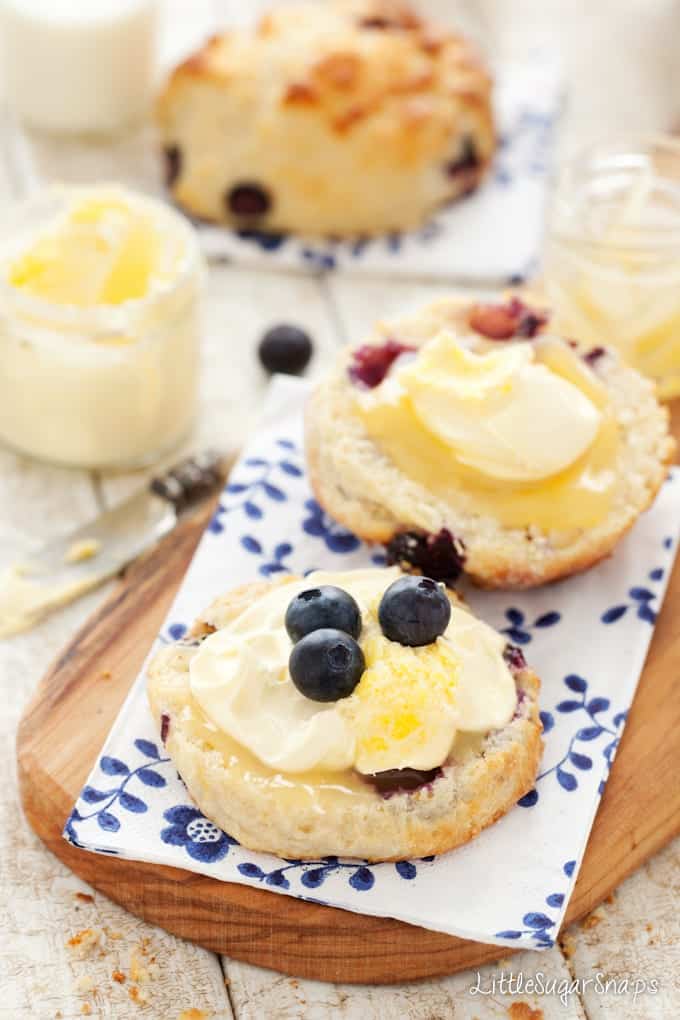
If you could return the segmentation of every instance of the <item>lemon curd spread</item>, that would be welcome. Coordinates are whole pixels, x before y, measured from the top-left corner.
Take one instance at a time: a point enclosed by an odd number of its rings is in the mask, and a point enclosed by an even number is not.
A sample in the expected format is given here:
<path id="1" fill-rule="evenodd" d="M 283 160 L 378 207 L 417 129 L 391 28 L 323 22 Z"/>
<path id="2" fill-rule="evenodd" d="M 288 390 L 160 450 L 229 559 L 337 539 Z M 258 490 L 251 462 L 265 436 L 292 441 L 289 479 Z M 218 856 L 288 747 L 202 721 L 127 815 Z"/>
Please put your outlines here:
<path id="1" fill-rule="evenodd" d="M 262 768 L 312 782 L 315 775 L 327 782 L 351 789 L 353 781 L 346 777 L 353 772 L 368 775 L 394 769 L 429 770 L 441 766 L 457 746 L 510 722 L 517 704 L 515 682 L 503 656 L 505 639 L 464 609 L 453 606 L 448 627 L 430 646 L 406 647 L 385 637 L 378 622 L 378 604 L 387 587 L 401 575 L 397 567 L 336 573 L 315 572 L 302 580 L 293 580 L 273 588 L 223 628 L 207 637 L 189 663 L 194 718 L 201 736 L 216 748 L 259 763 L 255 771 L 266 781 Z M 292 645 L 284 624 L 286 609 L 293 598 L 308 587 L 333 584 L 352 595 L 361 609 L 362 629 L 359 640 L 367 666 L 352 695 L 331 703 L 319 703 L 303 696 L 293 683 L 287 667 Z"/>
<path id="2" fill-rule="evenodd" d="M 374 389 L 355 388 L 355 408 L 370 436 L 403 474 L 424 486 L 431 493 L 472 513 L 492 516 L 508 527 L 536 526 L 546 530 L 594 526 L 608 515 L 613 493 L 618 432 L 606 389 L 583 359 L 560 339 L 546 334 L 533 341 L 486 342 L 480 347 L 444 328 L 415 353 L 399 356 L 386 378 Z"/>
<path id="3" fill-rule="evenodd" d="M 44 459 L 82 467 L 127 466 L 146 462 L 177 443 L 189 428 L 196 406 L 200 323 L 201 258 L 194 230 L 182 217 L 161 203 L 114 186 L 49 190 L 21 207 L 6 227 L 0 258 L 0 438 L 19 450 Z"/>

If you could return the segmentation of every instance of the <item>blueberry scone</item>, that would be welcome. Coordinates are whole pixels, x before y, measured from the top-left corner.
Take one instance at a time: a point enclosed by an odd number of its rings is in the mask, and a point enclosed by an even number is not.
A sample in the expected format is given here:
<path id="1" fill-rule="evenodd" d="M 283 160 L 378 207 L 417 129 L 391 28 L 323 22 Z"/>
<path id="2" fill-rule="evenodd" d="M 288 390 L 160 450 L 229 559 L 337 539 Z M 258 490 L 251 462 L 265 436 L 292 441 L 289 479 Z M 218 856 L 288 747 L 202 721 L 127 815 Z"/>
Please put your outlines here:
<path id="1" fill-rule="evenodd" d="M 495 146 L 490 77 L 472 45 L 460 35 L 436 29 L 397 0 L 330 0 L 324 3 L 283 5 L 264 17 L 253 32 L 231 31 L 214 37 L 173 72 L 158 101 L 157 115 L 166 158 L 167 183 L 176 201 L 198 217 L 244 229 L 342 236 L 363 235 L 416 227 L 439 205 L 474 190 L 488 166 Z"/>
<path id="2" fill-rule="evenodd" d="M 206 816 L 249 848 L 300 860 L 336 854 L 375 860 L 394 860 L 443 852 L 469 840 L 509 810 L 534 784 L 542 749 L 537 703 L 539 682 L 516 647 L 473 615 L 455 596 L 431 578 L 408 576 L 395 567 L 289 577 L 277 582 L 248 584 L 215 601 L 185 640 L 163 649 L 149 666 L 148 697 L 165 746 L 196 803 Z"/>
<path id="3" fill-rule="evenodd" d="M 600 347 L 584 351 L 551 331 L 548 312 L 514 297 L 499 305 L 475 305 L 456 299 L 441 300 L 411 317 L 378 326 L 366 344 L 344 352 L 334 372 L 314 391 L 307 410 L 306 443 L 310 480 L 318 500 L 328 513 L 363 539 L 387 544 L 388 561 L 452 582 L 464 568 L 475 582 L 486 587 L 526 588 L 580 571 L 604 558 L 652 501 L 665 477 L 675 444 L 668 432 L 668 411 L 657 402 L 653 384 L 622 363 L 613 351 Z"/>

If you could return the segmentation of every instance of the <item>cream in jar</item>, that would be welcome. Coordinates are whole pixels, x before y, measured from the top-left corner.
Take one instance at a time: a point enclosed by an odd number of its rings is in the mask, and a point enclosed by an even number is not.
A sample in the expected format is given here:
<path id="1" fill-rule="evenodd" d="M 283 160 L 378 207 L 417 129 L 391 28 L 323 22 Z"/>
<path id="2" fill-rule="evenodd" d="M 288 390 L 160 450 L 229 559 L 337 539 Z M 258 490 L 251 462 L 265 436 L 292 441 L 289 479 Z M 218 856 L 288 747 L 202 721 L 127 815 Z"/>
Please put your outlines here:
<path id="1" fill-rule="evenodd" d="M 189 223 L 165 204 L 114 186 L 75 189 L 52 189 L 23 205 L 6 226 L 0 259 L 0 439 L 17 450 L 42 459 L 79 467 L 127 467 L 149 462 L 178 443 L 187 432 L 195 412 L 198 375 L 202 262 L 196 235 Z"/>

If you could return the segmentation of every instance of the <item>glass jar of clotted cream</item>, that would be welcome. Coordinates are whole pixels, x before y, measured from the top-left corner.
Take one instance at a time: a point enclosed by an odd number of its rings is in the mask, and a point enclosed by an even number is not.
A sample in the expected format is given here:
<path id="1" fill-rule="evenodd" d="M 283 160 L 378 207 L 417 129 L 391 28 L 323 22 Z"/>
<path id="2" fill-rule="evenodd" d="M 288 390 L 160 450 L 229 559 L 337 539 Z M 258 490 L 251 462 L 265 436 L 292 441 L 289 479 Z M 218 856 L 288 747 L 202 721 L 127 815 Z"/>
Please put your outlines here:
<path id="1" fill-rule="evenodd" d="M 657 382 L 660 397 L 669 398 L 680 395 L 680 139 L 660 138 L 629 144 L 602 144 L 591 148 L 566 165 L 558 177 L 548 219 L 544 264 L 545 286 L 554 314 L 555 329 L 590 348 L 606 344 L 617 348 L 630 364 Z"/>
<path id="2" fill-rule="evenodd" d="M 52 188 L 17 208 L 5 224 L 0 252 L 0 440 L 25 454 L 66 465 L 91 468 L 121 468 L 147 464 L 177 444 L 190 429 L 196 406 L 199 359 L 202 259 L 195 232 L 187 220 L 161 202 L 112 186 L 73 189 Z"/>

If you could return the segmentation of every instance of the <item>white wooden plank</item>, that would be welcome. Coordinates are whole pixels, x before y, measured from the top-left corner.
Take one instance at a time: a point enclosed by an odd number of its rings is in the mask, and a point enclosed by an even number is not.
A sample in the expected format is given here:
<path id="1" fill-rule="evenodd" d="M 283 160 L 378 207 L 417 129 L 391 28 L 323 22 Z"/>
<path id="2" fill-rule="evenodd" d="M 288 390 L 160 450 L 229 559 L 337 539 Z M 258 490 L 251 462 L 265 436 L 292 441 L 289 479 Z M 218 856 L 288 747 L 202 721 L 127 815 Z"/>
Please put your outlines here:
<path id="1" fill-rule="evenodd" d="M 336 1020 L 449 1020 L 572 1020 L 584 1020 L 585 1016 L 577 995 L 566 995 L 564 1002 L 557 994 L 539 996 L 523 992 L 514 994 L 520 972 L 525 982 L 540 974 L 544 983 L 569 984 L 572 978 L 559 950 L 555 949 L 542 953 L 524 952 L 506 960 L 501 968 L 494 965 L 440 979 L 389 986 L 337 985 L 288 978 L 232 961 L 227 967 L 232 1003 L 239 1020 L 259 1020 L 266 1017 L 275 1017 L 279 1020 L 323 1020 L 331 1016 Z M 506 992 L 501 982 L 501 973 L 505 975 L 505 988 L 514 974 L 513 994 Z"/>
<path id="2" fill-rule="evenodd" d="M 667 1020 L 678 1015 L 680 1000 L 680 916 L 678 910 L 680 899 L 680 838 L 654 857 L 620 886 L 610 901 L 601 905 L 581 924 L 572 926 L 565 934 L 564 944 L 573 973 L 580 979 L 590 978 L 591 982 L 583 989 L 583 1000 L 589 1020 L 627 1020 L 634 1017 L 643 1017 L 647 1020 Z"/>
<path id="3" fill-rule="evenodd" d="M 94 1016 L 123 1020 L 140 1015 L 140 1003 L 130 998 L 130 988 L 140 989 L 132 994 L 150 999 L 146 1015 L 175 1017 L 183 1008 L 200 1007 L 216 1018 L 232 1016 L 217 957 L 142 923 L 97 893 L 92 903 L 75 895 L 79 892 L 92 893 L 52 856 L 29 830 L 21 814 L 14 766 L 13 737 L 24 701 L 57 652 L 83 620 L 93 611 L 105 593 L 100 591 L 51 618 L 34 631 L 0 644 L 0 682 L 4 708 L 0 716 L 0 900 L 0 942 L 3 959 L 0 1016 L 8 1020 L 52 1018 L 60 1009 L 63 1017 L 81 1017 L 83 1006 L 90 1004 Z M 67 944 L 68 939 L 87 928 L 109 933 L 95 951 L 81 959 Z M 130 977 L 131 955 L 135 950 L 144 967 L 155 954 L 149 981 L 133 982 Z M 126 975 L 123 985 L 111 978 L 114 970 Z"/>
<path id="4" fill-rule="evenodd" d="M 470 295 L 480 299 L 490 299 L 500 291 L 478 288 L 473 291 L 467 291 L 453 284 L 442 283 L 400 281 L 396 283 L 388 279 L 374 278 L 359 278 L 336 274 L 328 279 L 329 294 L 345 340 L 352 344 L 360 343 L 369 333 L 374 323 L 380 320 L 389 320 L 402 314 L 407 314 L 432 301 L 454 294 Z"/>
<path id="5" fill-rule="evenodd" d="M 147 927 L 99 895 L 93 905 L 75 897 L 80 885 L 30 832 L 21 814 L 14 765 L 14 735 L 22 708 L 35 685 L 61 647 L 105 596 L 105 589 L 54 615 L 34 631 L 0 643 L 0 694 L 4 706 L 0 718 L 0 838 L 0 942 L 3 959 L 0 1016 L 8 1019 L 53 1017 L 59 1009 L 64 1017 L 79 1016 L 86 1003 L 92 1007 L 92 1015 L 126 1020 L 139 1014 L 140 1006 L 129 997 L 130 981 L 121 986 L 110 977 L 114 970 L 129 973 L 130 952 L 147 937 L 158 950 L 159 975 L 139 990 L 160 1010 L 156 1015 L 172 1014 L 177 1004 L 200 1006 L 227 1018 L 231 1013 L 217 957 Z M 90 478 L 85 474 L 40 465 L 2 449 L 0 453 L 0 555 L 8 558 L 31 542 L 79 524 L 98 510 Z M 104 953 L 80 962 L 65 945 L 68 938 L 85 927 L 108 928 L 123 935 L 106 943 Z"/>

